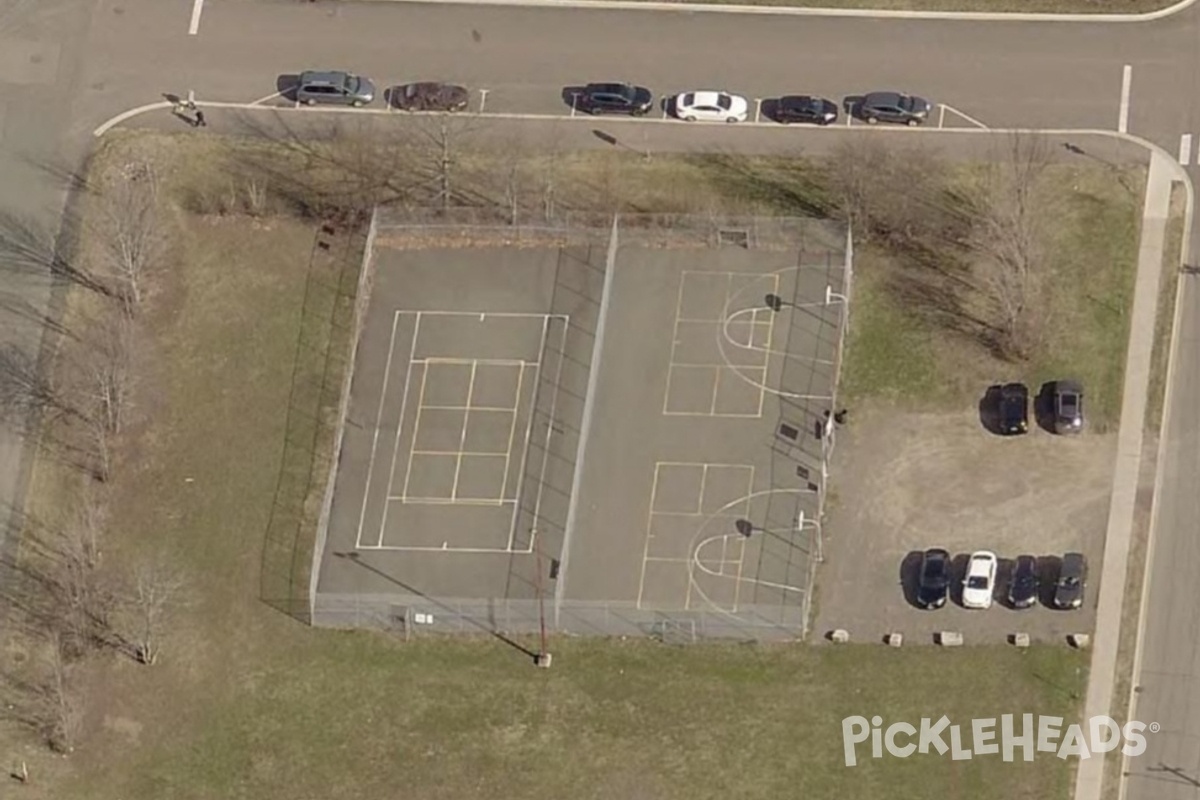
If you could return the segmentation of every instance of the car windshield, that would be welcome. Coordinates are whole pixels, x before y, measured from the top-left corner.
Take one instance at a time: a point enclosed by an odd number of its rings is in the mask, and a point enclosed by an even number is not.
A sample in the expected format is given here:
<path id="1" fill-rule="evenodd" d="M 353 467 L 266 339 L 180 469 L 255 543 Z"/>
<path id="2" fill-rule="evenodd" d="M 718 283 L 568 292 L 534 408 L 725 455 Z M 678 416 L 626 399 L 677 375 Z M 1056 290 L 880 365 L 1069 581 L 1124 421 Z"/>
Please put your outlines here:
<path id="1" fill-rule="evenodd" d="M 1073 588 L 1079 585 L 1079 579 L 1075 577 L 1066 577 L 1062 579 L 1061 584 L 1064 588 Z"/>
<path id="2" fill-rule="evenodd" d="M 914 110 L 915 104 L 913 98 L 908 96 L 902 96 L 899 100 L 898 106 L 905 111 L 910 111 Z"/>
<path id="3" fill-rule="evenodd" d="M 941 579 L 944 574 L 944 564 L 940 561 L 933 561 L 928 563 L 926 570 L 926 577 L 930 582 L 935 582 Z"/>
<path id="4" fill-rule="evenodd" d="M 682 101 L 683 106 L 692 106 L 695 102 L 695 93 L 688 93 L 683 96 Z"/>
<path id="5" fill-rule="evenodd" d="M 983 589 L 987 588 L 988 584 L 987 578 L 983 576 L 973 576 L 968 579 L 967 587 L 971 589 Z"/>
<path id="6" fill-rule="evenodd" d="M 359 82 L 358 78 L 352 75 L 346 75 L 343 85 L 346 92 L 352 93 L 356 92 L 359 87 Z"/>
<path id="7" fill-rule="evenodd" d="M 732 104 L 732 98 L 727 95 L 719 95 L 717 99 L 717 105 L 721 108 L 727 110 L 731 108 Z"/>

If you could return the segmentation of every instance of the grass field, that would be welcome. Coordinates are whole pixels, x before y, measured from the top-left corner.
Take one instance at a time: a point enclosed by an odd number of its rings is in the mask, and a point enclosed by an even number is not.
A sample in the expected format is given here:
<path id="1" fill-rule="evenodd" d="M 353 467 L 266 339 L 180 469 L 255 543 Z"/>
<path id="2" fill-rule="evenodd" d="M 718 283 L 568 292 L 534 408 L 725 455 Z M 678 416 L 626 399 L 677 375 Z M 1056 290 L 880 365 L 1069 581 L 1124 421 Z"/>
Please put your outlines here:
<path id="1" fill-rule="evenodd" d="M 178 610 L 159 665 L 149 668 L 105 651 L 76 667 L 84 699 L 84 736 L 70 758 L 51 757 L 25 730 L 0 722 L 0 754 L 28 762 L 33 780 L 13 794 L 31 800 L 329 800 L 589 798 L 623 800 L 848 796 L 863 800 L 971 796 L 980 800 L 1066 796 L 1072 766 L 1044 753 L 1031 765 L 988 757 L 962 763 L 928 755 L 843 766 L 839 720 L 852 713 L 910 722 L 946 714 L 957 722 L 1015 712 L 1074 717 L 1086 678 L 1086 657 L 1062 647 L 897 650 L 880 645 L 761 647 L 707 644 L 675 649 L 647 641 L 553 640 L 554 668 L 536 671 L 522 654 L 492 638 L 398 641 L 381 635 L 309 629 L 259 600 L 264 543 L 283 510 L 297 524 L 310 519 L 308 492 L 280 490 L 289 472 L 312 467 L 289 456 L 296 442 L 321 441 L 326 429 L 296 421 L 329 413 L 329 393 L 312 389 L 329 381 L 329 353 L 346 347 L 344 267 L 321 273 L 314 304 L 312 264 L 318 225 L 290 218 L 202 215 L 179 211 L 177 261 L 158 287 L 149 319 L 157 369 L 139 398 L 148 421 L 115 470 L 112 516 L 105 544 L 106 563 L 165 544 L 187 575 L 189 603 Z M 154 156 L 175 193 L 190 185 L 217 144 L 200 136 L 172 140 L 148 135 L 116 143 L 100 160 Z M 64 503 L 63 464 L 42 460 L 35 475 L 31 503 L 39 511 Z M 682 190 L 663 171 L 640 174 L 660 195 Z M 11 638 L 4 650 L 6 662 L 18 649 Z M 343 259 L 357 257 L 348 239 Z"/>
<path id="2" fill-rule="evenodd" d="M 856 253 L 854 324 L 850 332 L 843 386 L 848 404 L 874 398 L 919 408 L 958 407 L 978 400 L 981 387 L 998 381 L 1021 380 L 1035 393 L 1042 382 L 1072 376 L 1082 381 L 1088 394 L 1089 425 L 1098 432 L 1114 429 L 1119 419 L 1124 360 L 1135 271 L 1144 173 L 1137 171 L 1120 181 L 1108 170 L 1054 167 L 1050 183 L 1055 189 L 1055 236 L 1048 250 L 1054 308 L 1042 345 L 1026 364 L 1005 364 L 990 356 L 985 349 L 964 337 L 951 334 L 890 291 L 896 267 L 891 259 L 869 248 L 860 256 Z M 1137 193 L 1129 191 L 1128 185 L 1140 187 Z"/>

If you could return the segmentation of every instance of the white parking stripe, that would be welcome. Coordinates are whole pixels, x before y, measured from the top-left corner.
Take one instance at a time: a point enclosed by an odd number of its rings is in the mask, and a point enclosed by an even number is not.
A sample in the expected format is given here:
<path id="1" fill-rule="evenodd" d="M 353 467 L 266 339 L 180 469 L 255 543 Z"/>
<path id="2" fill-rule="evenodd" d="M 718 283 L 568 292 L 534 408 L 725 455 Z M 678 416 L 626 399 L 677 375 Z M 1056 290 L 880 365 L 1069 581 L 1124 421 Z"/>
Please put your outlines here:
<path id="1" fill-rule="evenodd" d="M 1117 131 L 1121 133 L 1127 133 L 1132 72 L 1132 65 L 1125 65 L 1123 69 L 1122 87 L 1121 92 L 1118 125 Z"/>
<path id="2" fill-rule="evenodd" d="M 189 35 L 196 35 L 198 31 L 204 0 L 193 0 L 193 7 L 188 31 Z"/>
<path id="3" fill-rule="evenodd" d="M 1182 166 L 1188 166 L 1191 162 L 1191 154 L 1193 137 L 1191 133 L 1181 135 L 1178 160 Z"/>

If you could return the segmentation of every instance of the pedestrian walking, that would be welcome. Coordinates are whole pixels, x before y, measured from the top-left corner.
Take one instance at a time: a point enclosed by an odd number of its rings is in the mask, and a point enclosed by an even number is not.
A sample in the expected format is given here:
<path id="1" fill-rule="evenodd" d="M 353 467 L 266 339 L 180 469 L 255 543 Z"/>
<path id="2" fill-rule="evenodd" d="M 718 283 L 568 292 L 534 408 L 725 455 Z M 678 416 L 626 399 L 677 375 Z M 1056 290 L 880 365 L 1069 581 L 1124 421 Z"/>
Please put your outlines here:
<path id="1" fill-rule="evenodd" d="M 203 111 L 197 110 L 195 116 L 194 127 L 206 127 L 207 125 Z"/>

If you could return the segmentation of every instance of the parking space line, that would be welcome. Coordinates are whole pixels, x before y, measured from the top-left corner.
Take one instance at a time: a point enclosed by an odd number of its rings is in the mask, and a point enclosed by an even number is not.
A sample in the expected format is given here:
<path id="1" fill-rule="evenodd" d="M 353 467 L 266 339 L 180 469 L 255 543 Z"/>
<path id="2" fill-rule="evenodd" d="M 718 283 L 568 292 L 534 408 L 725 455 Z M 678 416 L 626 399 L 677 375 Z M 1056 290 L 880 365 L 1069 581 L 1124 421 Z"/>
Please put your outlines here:
<path id="1" fill-rule="evenodd" d="M 1191 156 L 1193 135 L 1189 132 L 1181 136 L 1180 140 L 1178 161 L 1184 167 L 1189 166 L 1191 162 Z"/>
<path id="2" fill-rule="evenodd" d="M 198 34 L 200 20 L 203 8 L 204 0 L 193 0 L 193 6 L 189 25 L 188 34 L 193 36 Z"/>
<path id="3" fill-rule="evenodd" d="M 754 121 L 758 124 L 761 120 L 761 115 L 762 99 L 758 98 L 755 98 L 756 108 L 755 113 L 755 117 Z"/>
<path id="4" fill-rule="evenodd" d="M 480 101 L 480 108 L 479 113 L 483 114 L 486 103 L 486 98 L 489 91 L 488 89 L 480 89 L 481 100 Z"/>
<path id="5" fill-rule="evenodd" d="M 1123 66 L 1122 84 L 1119 111 L 1118 124 L 1117 129 L 1119 133 L 1127 133 L 1129 112 L 1132 71 L 1132 66 L 1127 64 Z"/>

